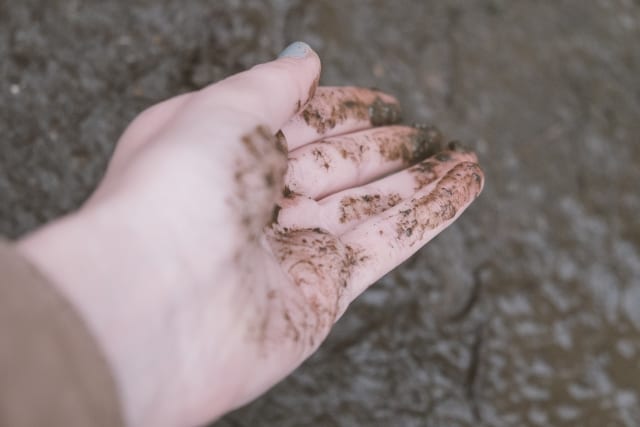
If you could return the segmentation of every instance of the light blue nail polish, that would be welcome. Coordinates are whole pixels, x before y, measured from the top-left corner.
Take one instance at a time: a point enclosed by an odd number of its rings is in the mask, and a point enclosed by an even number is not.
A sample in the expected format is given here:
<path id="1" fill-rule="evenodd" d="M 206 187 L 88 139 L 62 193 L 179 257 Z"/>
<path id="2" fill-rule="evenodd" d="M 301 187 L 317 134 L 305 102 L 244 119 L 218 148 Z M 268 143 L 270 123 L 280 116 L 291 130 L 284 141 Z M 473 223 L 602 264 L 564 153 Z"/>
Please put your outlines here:
<path id="1" fill-rule="evenodd" d="M 298 41 L 291 44 L 284 49 L 278 56 L 278 58 L 291 58 L 300 59 L 305 57 L 311 50 L 310 46 L 303 42 Z"/>

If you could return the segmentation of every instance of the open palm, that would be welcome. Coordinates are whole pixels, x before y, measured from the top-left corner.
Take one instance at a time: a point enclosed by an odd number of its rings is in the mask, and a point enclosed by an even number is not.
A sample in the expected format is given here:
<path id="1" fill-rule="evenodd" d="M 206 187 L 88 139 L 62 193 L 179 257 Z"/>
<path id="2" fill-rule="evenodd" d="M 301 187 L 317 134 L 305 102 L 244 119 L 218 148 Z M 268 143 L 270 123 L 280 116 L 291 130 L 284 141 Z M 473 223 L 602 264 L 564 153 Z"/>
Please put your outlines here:
<path id="1" fill-rule="evenodd" d="M 353 299 L 453 222 L 481 191 L 483 176 L 474 154 L 446 142 L 435 128 L 400 126 L 397 101 L 375 90 L 350 87 L 316 87 L 320 70 L 319 58 L 309 48 L 303 57 L 285 57 L 231 77 L 205 89 L 158 104 L 138 117 L 122 136 L 101 185 L 81 210 L 23 240 L 22 248 L 55 281 L 80 310 L 101 342 L 119 383 L 130 425 L 193 425 L 207 421 L 256 397 L 288 374 L 316 349 Z"/>

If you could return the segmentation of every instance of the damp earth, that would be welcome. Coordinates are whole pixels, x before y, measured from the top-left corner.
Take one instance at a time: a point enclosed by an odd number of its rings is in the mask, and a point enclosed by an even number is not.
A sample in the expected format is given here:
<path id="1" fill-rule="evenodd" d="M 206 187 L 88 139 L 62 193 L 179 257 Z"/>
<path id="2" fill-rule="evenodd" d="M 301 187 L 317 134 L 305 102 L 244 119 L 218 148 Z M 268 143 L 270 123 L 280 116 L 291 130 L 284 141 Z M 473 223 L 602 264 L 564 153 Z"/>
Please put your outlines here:
<path id="1" fill-rule="evenodd" d="M 306 40 L 323 58 L 322 84 L 371 86 L 399 96 L 405 123 L 430 123 L 476 150 L 486 175 L 485 191 L 455 224 L 399 268 L 382 279 L 350 307 L 319 351 L 292 375 L 256 401 L 216 422 L 215 427 L 262 426 L 636 426 L 640 424 L 640 163 L 640 2 L 628 0 L 542 2 L 494 0 L 410 1 L 326 1 L 251 0 L 243 1 L 92 1 L 0 0 L 0 233 L 15 237 L 79 205 L 96 185 L 120 132 L 143 108 L 175 94 L 198 88 L 272 57 L 291 40 Z M 375 119 L 392 120 L 396 113 L 380 105 Z"/>

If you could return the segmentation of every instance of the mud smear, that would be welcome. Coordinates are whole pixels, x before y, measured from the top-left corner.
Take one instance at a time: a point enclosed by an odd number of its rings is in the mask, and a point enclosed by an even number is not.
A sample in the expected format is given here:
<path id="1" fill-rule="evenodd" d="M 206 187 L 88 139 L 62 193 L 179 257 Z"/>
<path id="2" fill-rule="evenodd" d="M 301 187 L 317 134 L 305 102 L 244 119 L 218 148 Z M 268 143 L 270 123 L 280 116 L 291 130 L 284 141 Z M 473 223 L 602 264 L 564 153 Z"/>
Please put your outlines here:
<path id="1" fill-rule="evenodd" d="M 456 145 L 449 143 L 447 146 L 447 150 L 438 152 L 437 154 L 426 159 L 407 169 L 413 176 L 416 184 L 414 188 L 417 191 L 432 183 L 441 177 L 454 165 L 461 162 L 477 162 L 477 157 L 472 151 L 464 147 L 460 144 Z M 448 151 L 453 149 L 456 151 Z"/>
<path id="2" fill-rule="evenodd" d="M 472 153 L 473 151 L 469 146 L 457 140 L 451 140 L 453 141 L 449 141 L 446 145 L 447 149 L 455 152 L 464 153 Z"/>
<path id="3" fill-rule="evenodd" d="M 288 149 L 288 144 L 285 136 L 283 132 L 282 131 L 278 131 L 275 135 L 276 140 L 275 141 L 275 145 L 276 147 L 282 154 L 287 155 L 289 150 Z"/>
<path id="4" fill-rule="evenodd" d="M 412 132 L 401 137 L 393 138 L 391 136 L 379 144 L 379 151 L 384 158 L 390 161 L 401 160 L 405 164 L 412 164 L 431 156 L 438 152 L 442 149 L 442 135 L 436 127 L 430 126 L 425 127 L 418 127 Z"/>
<path id="5" fill-rule="evenodd" d="M 440 178 L 438 174 L 435 169 L 443 162 L 438 162 L 434 160 L 426 160 L 411 168 L 409 172 L 413 174 L 416 186 L 415 184 L 414 190 L 418 190 Z"/>
<path id="6" fill-rule="evenodd" d="M 317 77 L 312 84 L 307 95 L 307 98 L 306 103 L 310 102 L 312 100 L 316 93 L 319 83 L 319 77 Z"/>
<path id="7" fill-rule="evenodd" d="M 307 188 L 308 184 L 304 183 L 304 173 L 311 173 L 310 169 L 320 177 L 330 181 L 334 178 L 330 175 L 336 167 L 343 171 L 350 167 L 355 171 L 362 171 L 367 177 L 361 176 L 363 184 L 368 179 L 377 179 L 388 173 L 392 173 L 409 165 L 415 164 L 441 151 L 442 145 L 442 137 L 438 129 L 432 126 L 418 128 L 406 126 L 395 125 L 365 130 L 346 135 L 327 138 L 304 147 L 301 156 L 292 158 L 289 171 L 296 170 L 298 175 L 290 174 L 287 180 L 291 190 L 306 194 L 314 193 L 314 188 Z M 375 173 L 367 172 L 375 164 L 379 165 Z M 344 164 L 345 159 L 353 164 Z M 312 159 L 312 164 L 307 163 Z"/>
<path id="8" fill-rule="evenodd" d="M 353 197 L 349 196 L 344 198 L 340 201 L 340 223 L 350 223 L 360 221 L 380 213 L 398 204 L 402 199 L 400 195 L 396 193 L 386 195 L 376 194 Z"/>
<path id="9" fill-rule="evenodd" d="M 256 242 L 265 226 L 277 219 L 277 213 L 273 208 L 274 201 L 281 191 L 287 166 L 287 150 L 283 139 L 269 133 L 268 129 L 259 125 L 254 131 L 241 137 L 240 143 L 244 149 L 236 158 L 233 174 L 235 189 L 233 197 L 229 202 L 233 210 L 237 212 L 239 230 L 245 235 L 248 242 Z M 265 216 L 265 212 L 273 211 L 269 217 Z"/>
<path id="10" fill-rule="evenodd" d="M 280 316 L 286 321 L 287 329 L 280 339 L 292 339 L 307 349 L 314 348 L 326 335 L 347 302 L 342 300 L 343 293 L 350 281 L 353 270 L 360 263 L 366 260 L 359 251 L 348 245 L 344 245 L 334 236 L 321 229 L 306 229 L 285 232 L 281 231 L 271 231 L 269 239 L 275 255 L 291 279 L 290 285 L 294 289 L 283 291 L 287 298 L 279 301 L 281 307 L 277 309 L 268 309 L 269 316 Z M 271 320 L 267 318 L 263 321 L 268 324 Z M 272 339 L 279 339 L 271 335 Z"/>
<path id="11" fill-rule="evenodd" d="M 379 97 L 368 107 L 369 118 L 370 122 L 373 126 L 381 126 L 398 123 L 402 120 L 401 108 L 396 104 L 385 102 Z"/>
<path id="12" fill-rule="evenodd" d="M 319 166 L 327 171 L 331 168 L 331 157 L 326 153 L 324 149 L 320 148 L 313 148 L 312 154 L 316 162 Z"/>
<path id="13" fill-rule="evenodd" d="M 288 199 L 292 199 L 296 194 L 288 185 L 285 185 L 283 189 L 282 195 L 283 197 Z"/>
<path id="14" fill-rule="evenodd" d="M 454 218 L 459 210 L 471 202 L 481 192 L 482 172 L 476 163 L 465 162 L 454 167 L 439 181 L 435 189 L 427 195 L 413 199 L 410 208 L 400 211 L 396 229 L 398 239 L 408 241 L 411 246 L 421 240 L 426 230 L 433 230 Z"/>
<path id="15" fill-rule="evenodd" d="M 271 220 L 271 224 L 268 225 L 273 225 L 278 223 L 279 214 L 282 208 L 280 205 L 276 204 L 273 209 Z"/>
<path id="16" fill-rule="evenodd" d="M 356 166 L 363 162 L 363 155 L 371 150 L 377 150 L 382 158 L 387 162 L 395 162 L 400 161 L 405 165 L 414 164 L 441 151 L 442 147 L 442 138 L 440 133 L 435 127 L 421 128 L 411 128 L 403 126 L 391 126 L 383 128 L 374 129 L 360 132 L 356 135 L 337 137 L 326 139 L 317 144 L 312 153 L 316 161 L 327 170 L 326 163 L 330 164 L 331 156 L 326 150 L 337 151 L 341 158 L 351 160 Z"/>
<path id="17" fill-rule="evenodd" d="M 301 116 L 307 124 L 315 129 L 318 134 L 324 134 L 338 125 L 348 120 L 368 122 L 375 126 L 380 126 L 398 123 L 401 119 L 401 110 L 398 104 L 384 102 L 379 96 L 370 102 L 363 101 L 356 93 L 345 90 L 333 91 L 324 89 L 317 90 L 314 97 L 301 112 Z"/>

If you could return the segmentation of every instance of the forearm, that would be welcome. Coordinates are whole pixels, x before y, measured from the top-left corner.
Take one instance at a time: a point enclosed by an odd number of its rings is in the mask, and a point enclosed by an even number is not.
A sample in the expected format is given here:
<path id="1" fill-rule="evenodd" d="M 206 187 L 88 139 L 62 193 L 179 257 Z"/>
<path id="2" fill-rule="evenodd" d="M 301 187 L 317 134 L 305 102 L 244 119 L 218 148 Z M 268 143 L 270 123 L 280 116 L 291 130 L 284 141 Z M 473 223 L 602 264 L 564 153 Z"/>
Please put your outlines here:
<path id="1" fill-rule="evenodd" d="M 145 347 L 151 344 L 138 332 L 144 323 L 147 330 L 155 329 L 150 325 L 161 321 L 145 312 L 144 305 L 131 284 L 145 282 L 138 267 L 150 264 L 140 253 L 136 254 L 135 239 L 125 236 L 127 226 L 115 219 L 119 216 L 115 207 L 109 213 L 111 221 L 104 220 L 103 210 L 93 208 L 79 211 L 61 218 L 22 238 L 15 246 L 18 251 L 49 278 L 56 289 L 74 308 L 98 343 L 110 368 L 113 379 L 120 395 L 123 415 L 127 425 L 140 425 L 141 412 L 151 404 L 146 397 L 155 390 L 161 390 L 162 377 L 148 373 L 156 372 L 152 358 L 145 360 Z"/>
<path id="2" fill-rule="evenodd" d="M 17 251 L 15 245 L 0 241 L 0 369 L 2 380 L 0 384 L 0 424 L 15 426 L 48 425 L 53 426 L 114 426 L 123 425 L 115 383 L 101 350 L 85 324 L 74 308 L 49 280 Z"/>
<path id="3" fill-rule="evenodd" d="M 190 423 L 189 417 L 169 404 L 177 399 L 176 390 L 183 390 L 180 377 L 181 365 L 176 358 L 193 348 L 194 343 L 183 340 L 197 325 L 190 310 L 183 308 L 184 302 L 190 295 L 174 284 L 180 281 L 183 256 L 177 253 L 160 255 L 157 251 L 169 245 L 148 245 L 150 241 L 167 241 L 170 237 L 161 235 L 146 235 L 135 214 L 130 214 L 134 203 L 117 200 L 103 206 L 95 204 L 51 223 L 22 239 L 16 246 L 19 252 L 51 279 L 57 289 L 73 305 L 96 338 L 111 369 L 120 397 L 123 415 L 127 425 L 184 425 Z M 222 393 L 220 398 L 211 402 L 210 407 L 218 407 L 219 416 L 233 406 Z M 166 335 L 168 330 L 184 330 L 184 333 Z M 210 383 L 207 391 L 213 393 L 218 384 Z M 148 223 L 158 218 L 141 218 Z M 128 212 L 121 212 L 123 204 L 127 206 Z M 172 337 L 178 341 L 167 342 Z"/>

